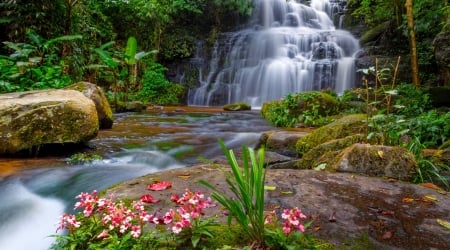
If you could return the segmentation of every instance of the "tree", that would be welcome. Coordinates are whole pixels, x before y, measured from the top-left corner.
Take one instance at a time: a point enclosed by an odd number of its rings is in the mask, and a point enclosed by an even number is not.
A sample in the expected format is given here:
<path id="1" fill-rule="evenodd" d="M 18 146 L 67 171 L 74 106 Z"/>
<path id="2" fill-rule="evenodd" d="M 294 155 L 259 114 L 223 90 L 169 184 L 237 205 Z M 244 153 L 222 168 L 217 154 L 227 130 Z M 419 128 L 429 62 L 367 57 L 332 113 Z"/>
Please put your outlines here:
<path id="1" fill-rule="evenodd" d="M 420 86 L 419 76 L 419 72 L 418 59 L 416 41 L 414 27 L 414 19 L 413 4 L 413 0 L 406 0 L 406 4 L 405 4 L 407 16 L 407 21 L 409 40 L 410 48 L 411 64 L 412 76 L 413 82 L 416 87 Z"/>

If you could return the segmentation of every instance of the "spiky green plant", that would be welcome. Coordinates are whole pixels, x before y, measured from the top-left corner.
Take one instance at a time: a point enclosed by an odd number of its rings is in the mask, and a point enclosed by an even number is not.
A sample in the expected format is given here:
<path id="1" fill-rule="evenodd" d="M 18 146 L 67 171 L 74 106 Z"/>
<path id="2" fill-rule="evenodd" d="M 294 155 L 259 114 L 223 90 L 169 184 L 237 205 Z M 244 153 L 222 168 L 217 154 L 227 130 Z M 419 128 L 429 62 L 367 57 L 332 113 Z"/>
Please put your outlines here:
<path id="1" fill-rule="evenodd" d="M 253 241 L 253 245 L 264 246 L 264 222 L 265 218 L 264 211 L 264 190 L 265 176 L 266 172 L 264 168 L 264 149 L 262 148 L 256 152 L 251 148 L 242 146 L 242 167 L 240 167 L 236 158 L 232 150 L 227 149 L 223 142 L 219 139 L 219 143 L 226 157 L 231 168 L 231 173 L 223 168 L 219 168 L 224 172 L 228 186 L 234 197 L 231 197 L 204 180 L 200 180 L 200 183 L 213 190 L 212 197 L 229 211 L 228 218 L 228 223 L 231 224 L 233 217 L 248 235 L 249 239 Z"/>

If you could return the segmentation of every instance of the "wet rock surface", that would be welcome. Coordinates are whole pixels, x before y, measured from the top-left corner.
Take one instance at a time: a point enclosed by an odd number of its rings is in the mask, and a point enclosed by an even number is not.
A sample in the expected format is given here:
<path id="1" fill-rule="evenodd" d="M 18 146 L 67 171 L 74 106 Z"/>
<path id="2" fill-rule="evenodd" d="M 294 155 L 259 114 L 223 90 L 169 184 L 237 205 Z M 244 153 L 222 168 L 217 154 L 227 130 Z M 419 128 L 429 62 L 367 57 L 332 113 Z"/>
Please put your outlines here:
<path id="1" fill-rule="evenodd" d="M 366 234 L 377 249 L 450 249 L 450 230 L 438 224 L 437 219 L 450 221 L 450 200 L 445 192 L 417 185 L 392 180 L 345 173 L 333 173 L 311 170 L 275 169 L 268 169 L 266 179 L 267 185 L 277 187 L 272 191 L 266 191 L 266 198 L 267 210 L 279 210 L 283 208 L 299 207 L 313 222 L 307 233 L 328 241 L 337 246 Z M 170 195 L 175 193 L 180 194 L 187 188 L 193 191 L 202 191 L 210 195 L 210 191 L 197 182 L 201 179 L 206 180 L 220 189 L 227 190 L 224 175 L 213 166 L 205 164 L 190 167 L 170 170 L 148 175 L 124 182 L 109 189 L 107 193 L 114 193 L 118 198 L 137 199 L 142 195 L 149 193 L 162 202 L 149 205 L 153 211 L 166 210 L 173 205 L 170 201 Z M 159 180 L 172 181 L 172 189 L 156 192 L 147 190 L 147 185 Z M 221 206 L 216 206 L 210 214 L 222 214 Z M 222 160 L 215 161 L 222 164 Z"/>

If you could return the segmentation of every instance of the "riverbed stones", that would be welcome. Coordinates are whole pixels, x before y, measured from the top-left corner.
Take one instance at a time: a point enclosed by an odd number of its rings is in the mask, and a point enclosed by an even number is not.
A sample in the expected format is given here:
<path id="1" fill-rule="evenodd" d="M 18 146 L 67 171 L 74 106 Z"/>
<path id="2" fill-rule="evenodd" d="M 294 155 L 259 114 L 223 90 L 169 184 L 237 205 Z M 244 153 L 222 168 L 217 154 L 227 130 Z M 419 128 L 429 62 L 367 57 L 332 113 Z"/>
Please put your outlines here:
<path id="1" fill-rule="evenodd" d="M 42 91 L 34 91 L 15 93 L 11 93 L 0 95 L 0 154 L 14 154 L 26 150 L 38 150 L 41 146 L 49 144 L 74 144 L 83 143 L 88 141 L 96 136 L 99 129 L 99 125 L 96 107 L 93 101 L 86 97 L 80 92 L 73 90 L 46 90 Z"/>
<path id="2" fill-rule="evenodd" d="M 105 95 L 102 89 L 97 85 L 87 82 L 82 81 L 71 85 L 65 88 L 79 91 L 94 102 L 97 112 L 99 123 L 99 129 L 108 129 L 112 127 L 113 123 L 113 114 L 109 104 Z"/>

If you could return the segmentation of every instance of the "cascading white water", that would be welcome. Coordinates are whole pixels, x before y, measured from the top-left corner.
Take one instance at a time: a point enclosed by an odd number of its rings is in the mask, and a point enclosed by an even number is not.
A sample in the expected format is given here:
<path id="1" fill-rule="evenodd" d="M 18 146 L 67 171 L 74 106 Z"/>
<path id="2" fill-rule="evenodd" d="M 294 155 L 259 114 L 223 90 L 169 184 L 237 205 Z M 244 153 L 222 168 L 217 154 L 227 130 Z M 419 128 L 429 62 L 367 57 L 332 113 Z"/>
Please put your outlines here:
<path id="1" fill-rule="evenodd" d="M 260 107 L 264 102 L 279 99 L 292 92 L 303 92 L 312 90 L 333 89 L 340 93 L 354 85 L 354 55 L 359 49 L 359 42 L 349 32 L 342 30 L 336 30 L 331 18 L 339 20 L 336 16 L 342 8 L 341 0 L 312 0 L 309 6 L 294 1 L 278 0 L 255 0 L 253 13 L 248 24 L 248 28 L 235 32 L 223 34 L 222 42 L 217 41 L 213 49 L 209 67 L 209 72 L 206 77 L 200 76 L 200 87 L 190 90 L 188 98 L 188 105 L 213 106 L 242 101 L 249 103 L 254 107 Z"/>

